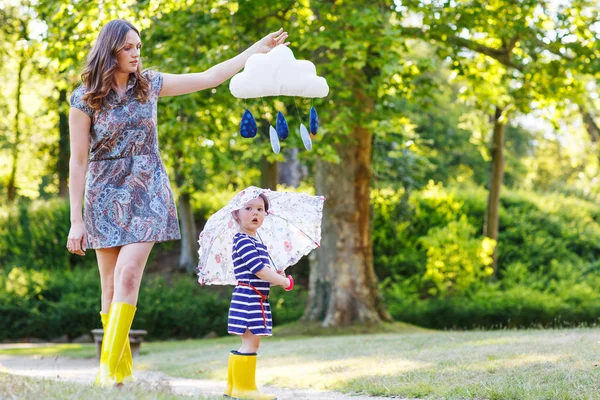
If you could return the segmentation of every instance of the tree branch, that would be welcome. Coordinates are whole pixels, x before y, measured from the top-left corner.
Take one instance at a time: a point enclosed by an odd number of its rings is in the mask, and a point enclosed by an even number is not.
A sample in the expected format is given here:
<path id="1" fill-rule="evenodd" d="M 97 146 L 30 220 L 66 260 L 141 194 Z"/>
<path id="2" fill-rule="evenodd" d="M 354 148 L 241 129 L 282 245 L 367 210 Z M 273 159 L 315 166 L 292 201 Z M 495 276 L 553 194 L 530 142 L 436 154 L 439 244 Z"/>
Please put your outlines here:
<path id="1" fill-rule="evenodd" d="M 590 136 L 591 141 L 594 143 L 598 142 L 600 139 L 600 127 L 596 123 L 592 115 L 585 105 L 579 102 L 578 107 L 581 114 L 587 131 Z"/>
<path id="2" fill-rule="evenodd" d="M 460 46 L 485 55 L 494 59 L 506 66 L 522 71 L 525 69 L 525 66 L 519 63 L 515 63 L 512 58 L 511 55 L 512 48 L 508 49 L 495 49 L 478 43 L 474 41 L 458 37 L 450 37 L 448 40 Z"/>
<path id="3" fill-rule="evenodd" d="M 479 43 L 475 41 L 455 36 L 450 36 L 446 41 L 458 46 L 464 48 L 486 55 L 496 60 L 506 66 L 522 71 L 525 69 L 525 66 L 519 63 L 515 63 L 511 56 L 511 52 L 520 38 L 517 36 L 511 39 L 508 46 L 501 49 L 496 49 Z M 399 27 L 402 34 L 406 36 L 410 36 L 426 40 L 434 40 L 439 42 L 443 41 L 441 37 L 430 31 L 424 31 L 420 28 L 414 27 Z"/>

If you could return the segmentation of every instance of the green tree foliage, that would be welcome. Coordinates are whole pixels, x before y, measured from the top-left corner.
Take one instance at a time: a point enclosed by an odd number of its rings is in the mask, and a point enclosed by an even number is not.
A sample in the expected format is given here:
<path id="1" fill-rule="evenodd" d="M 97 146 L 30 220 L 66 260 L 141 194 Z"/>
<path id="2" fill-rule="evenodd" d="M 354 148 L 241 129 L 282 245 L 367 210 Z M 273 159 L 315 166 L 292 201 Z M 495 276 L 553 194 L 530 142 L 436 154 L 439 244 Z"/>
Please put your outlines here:
<path id="1" fill-rule="evenodd" d="M 383 285 L 393 316 L 434 326 L 487 326 L 512 320 L 527 325 L 539 313 L 545 324 L 564 311 L 575 321 L 592 321 L 598 314 L 589 293 L 597 279 L 597 209 L 588 202 L 555 194 L 559 192 L 597 201 L 600 194 L 597 120 L 598 34 L 598 12 L 592 1 L 542 2 L 409 0 L 396 2 L 328 1 L 239 2 L 167 0 L 82 2 L 41 0 L 26 8 L 0 7 L 0 75 L 6 84 L 0 89 L 0 191 L 7 198 L 13 150 L 17 148 L 16 207 L 0 209 L 0 265 L 45 271 L 72 270 L 95 263 L 92 254 L 83 259 L 65 253 L 62 242 L 68 228 L 68 208 L 64 202 L 23 202 L 24 198 L 64 196 L 68 155 L 68 94 L 79 83 L 83 60 L 103 24 L 114 18 L 127 18 L 142 30 L 144 66 L 166 73 L 200 72 L 239 53 L 264 35 L 282 26 L 289 32 L 295 57 L 313 61 L 332 89 L 328 98 L 311 100 L 284 97 L 242 101 L 232 98 L 225 83 L 214 90 L 159 100 L 159 142 L 179 204 L 181 220 L 201 222 L 230 198 L 232 192 L 248 184 L 259 184 L 264 167 L 284 160 L 284 154 L 273 155 L 265 135 L 278 110 L 285 114 L 292 130 L 284 148 L 303 148 L 296 128 L 307 121 L 310 105 L 316 106 L 322 124 L 312 152 L 300 151 L 297 157 L 310 171 L 306 182 L 327 196 L 323 241 L 310 277 L 324 278 L 312 287 L 324 289 L 322 294 L 311 293 L 309 309 L 318 310 L 315 319 L 327 320 L 323 305 L 343 303 L 343 297 L 327 296 L 346 287 L 337 277 L 367 277 L 346 286 L 367 288 L 366 303 L 385 319 L 372 264 Z M 496 282 L 482 284 L 489 271 L 490 241 L 481 235 L 486 219 L 490 161 L 503 160 L 501 181 L 497 179 L 498 254 Z M 257 117 L 260 133 L 255 140 L 240 139 L 237 126 L 246 107 Z M 15 125 L 17 74 L 22 49 L 36 49 L 23 66 L 22 114 Z M 28 17 L 31 37 L 19 43 L 19 25 Z M 533 127 L 524 116 L 547 119 L 552 124 Z M 353 317 L 360 315 L 355 304 L 336 313 Z M 504 134 L 493 148 L 489 143 L 492 130 Z M 22 276 L 15 272 L 10 282 L 19 282 Z M 508 188 L 499 199 L 500 182 Z M 15 126 L 20 127 L 20 140 L 16 140 Z M 167 315 L 173 310 L 165 306 L 161 312 Z M 520 302 L 524 312 L 515 314 Z"/>
<path id="2" fill-rule="evenodd" d="M 575 99 L 585 94 L 585 88 L 574 78 L 578 74 L 596 74 L 600 72 L 600 66 L 595 57 L 600 46 L 594 25 L 598 19 L 598 10 L 594 1 L 577 0 L 561 4 L 532 0 L 517 2 L 498 0 L 483 3 L 470 2 L 405 0 L 398 3 L 397 8 L 401 16 L 396 26 L 399 35 L 419 38 L 434 43 L 440 57 L 452 59 L 452 67 L 467 84 L 465 94 L 477 107 L 493 116 L 494 124 L 490 150 L 492 162 L 488 208 L 485 224 L 486 236 L 498 240 L 498 228 L 500 192 L 504 175 L 504 131 L 511 112 L 529 113 L 533 107 L 554 106 L 565 107 L 569 99 Z M 494 253 L 494 270 L 497 264 L 497 257 Z"/>

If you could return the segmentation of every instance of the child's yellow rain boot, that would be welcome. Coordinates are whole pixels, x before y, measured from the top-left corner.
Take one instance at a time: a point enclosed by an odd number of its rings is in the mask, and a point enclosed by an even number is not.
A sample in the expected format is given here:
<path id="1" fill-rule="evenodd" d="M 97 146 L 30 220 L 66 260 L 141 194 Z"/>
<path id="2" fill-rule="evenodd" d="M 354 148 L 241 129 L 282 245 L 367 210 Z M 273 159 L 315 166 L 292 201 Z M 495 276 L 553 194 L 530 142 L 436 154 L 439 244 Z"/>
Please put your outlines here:
<path id="1" fill-rule="evenodd" d="M 231 397 L 233 384 L 233 377 L 232 373 L 233 367 L 233 362 L 232 357 L 239 352 L 232 350 L 230 353 L 228 364 L 228 368 L 227 385 L 224 392 L 223 396 L 228 398 Z"/>
<path id="2" fill-rule="evenodd" d="M 134 381 L 133 372 L 132 354 L 129 340 L 127 340 L 125 346 L 121 360 L 117 366 L 116 375 L 116 383 L 132 382 Z M 100 313 L 103 329 L 106 329 L 109 317 L 109 313 Z"/>
<path id="3" fill-rule="evenodd" d="M 233 361 L 233 369 L 232 371 L 233 385 L 231 393 L 231 397 L 235 399 L 260 400 L 277 400 L 276 396 L 259 392 L 255 382 L 256 362 L 257 357 L 256 353 L 245 354 L 243 353 L 234 354 L 232 353 L 230 357 L 230 361 Z"/>
<path id="4" fill-rule="evenodd" d="M 122 383 L 117 380 L 117 368 L 123 356 L 124 350 L 126 345 L 129 341 L 129 332 L 133 319 L 136 310 L 135 306 L 126 303 L 118 302 L 113 302 L 111 305 L 108 321 L 105 326 L 98 374 L 95 385 L 106 386 Z"/>

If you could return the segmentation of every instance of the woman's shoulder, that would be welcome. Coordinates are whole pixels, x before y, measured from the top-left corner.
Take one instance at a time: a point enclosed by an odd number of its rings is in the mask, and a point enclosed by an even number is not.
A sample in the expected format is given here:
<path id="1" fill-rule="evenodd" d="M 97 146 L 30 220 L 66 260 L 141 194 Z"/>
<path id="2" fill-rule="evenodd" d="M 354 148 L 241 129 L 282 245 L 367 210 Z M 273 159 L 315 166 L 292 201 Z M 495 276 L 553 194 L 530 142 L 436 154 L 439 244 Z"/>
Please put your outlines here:
<path id="1" fill-rule="evenodd" d="M 162 87 L 163 77 L 161 73 L 157 71 L 150 68 L 143 71 L 142 75 L 149 83 L 151 87 L 152 92 L 158 96 Z"/>
<path id="2" fill-rule="evenodd" d="M 148 82 L 153 83 L 158 81 L 162 81 L 162 75 L 159 71 L 150 68 L 145 70 L 142 73 L 142 75 Z"/>
<path id="3" fill-rule="evenodd" d="M 83 96 L 87 91 L 86 86 L 83 84 L 81 84 L 73 90 L 71 94 L 71 101 L 73 101 L 73 99 L 78 99 L 83 97 Z"/>
<path id="4" fill-rule="evenodd" d="M 150 80 L 151 79 L 155 77 L 159 72 L 151 68 L 147 69 L 146 68 L 143 72 L 142 70 L 142 76 L 145 78 Z"/>
<path id="5" fill-rule="evenodd" d="M 90 118 L 93 114 L 93 109 L 89 105 L 83 98 L 87 91 L 86 85 L 82 84 L 74 89 L 70 97 L 70 106 L 84 111 Z"/>

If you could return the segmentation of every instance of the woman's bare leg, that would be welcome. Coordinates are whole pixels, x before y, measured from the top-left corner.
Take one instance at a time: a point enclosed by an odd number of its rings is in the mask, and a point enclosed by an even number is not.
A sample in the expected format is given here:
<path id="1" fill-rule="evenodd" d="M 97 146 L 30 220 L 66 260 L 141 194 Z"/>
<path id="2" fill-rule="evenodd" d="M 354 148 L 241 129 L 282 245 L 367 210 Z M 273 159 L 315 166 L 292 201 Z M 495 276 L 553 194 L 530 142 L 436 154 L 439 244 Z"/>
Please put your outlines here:
<path id="1" fill-rule="evenodd" d="M 102 296 L 101 294 L 101 312 L 104 314 L 108 314 L 109 312 L 114 293 L 114 274 L 118 256 L 119 255 L 120 247 L 112 247 L 114 248 L 98 249 L 95 250 L 100 275 Z"/>
<path id="2" fill-rule="evenodd" d="M 114 275 L 114 292 L 113 301 L 127 303 L 135 306 L 137 303 L 140 285 L 145 267 L 151 250 L 155 242 L 148 242 L 146 243 L 135 243 L 122 246 L 117 259 Z"/>

